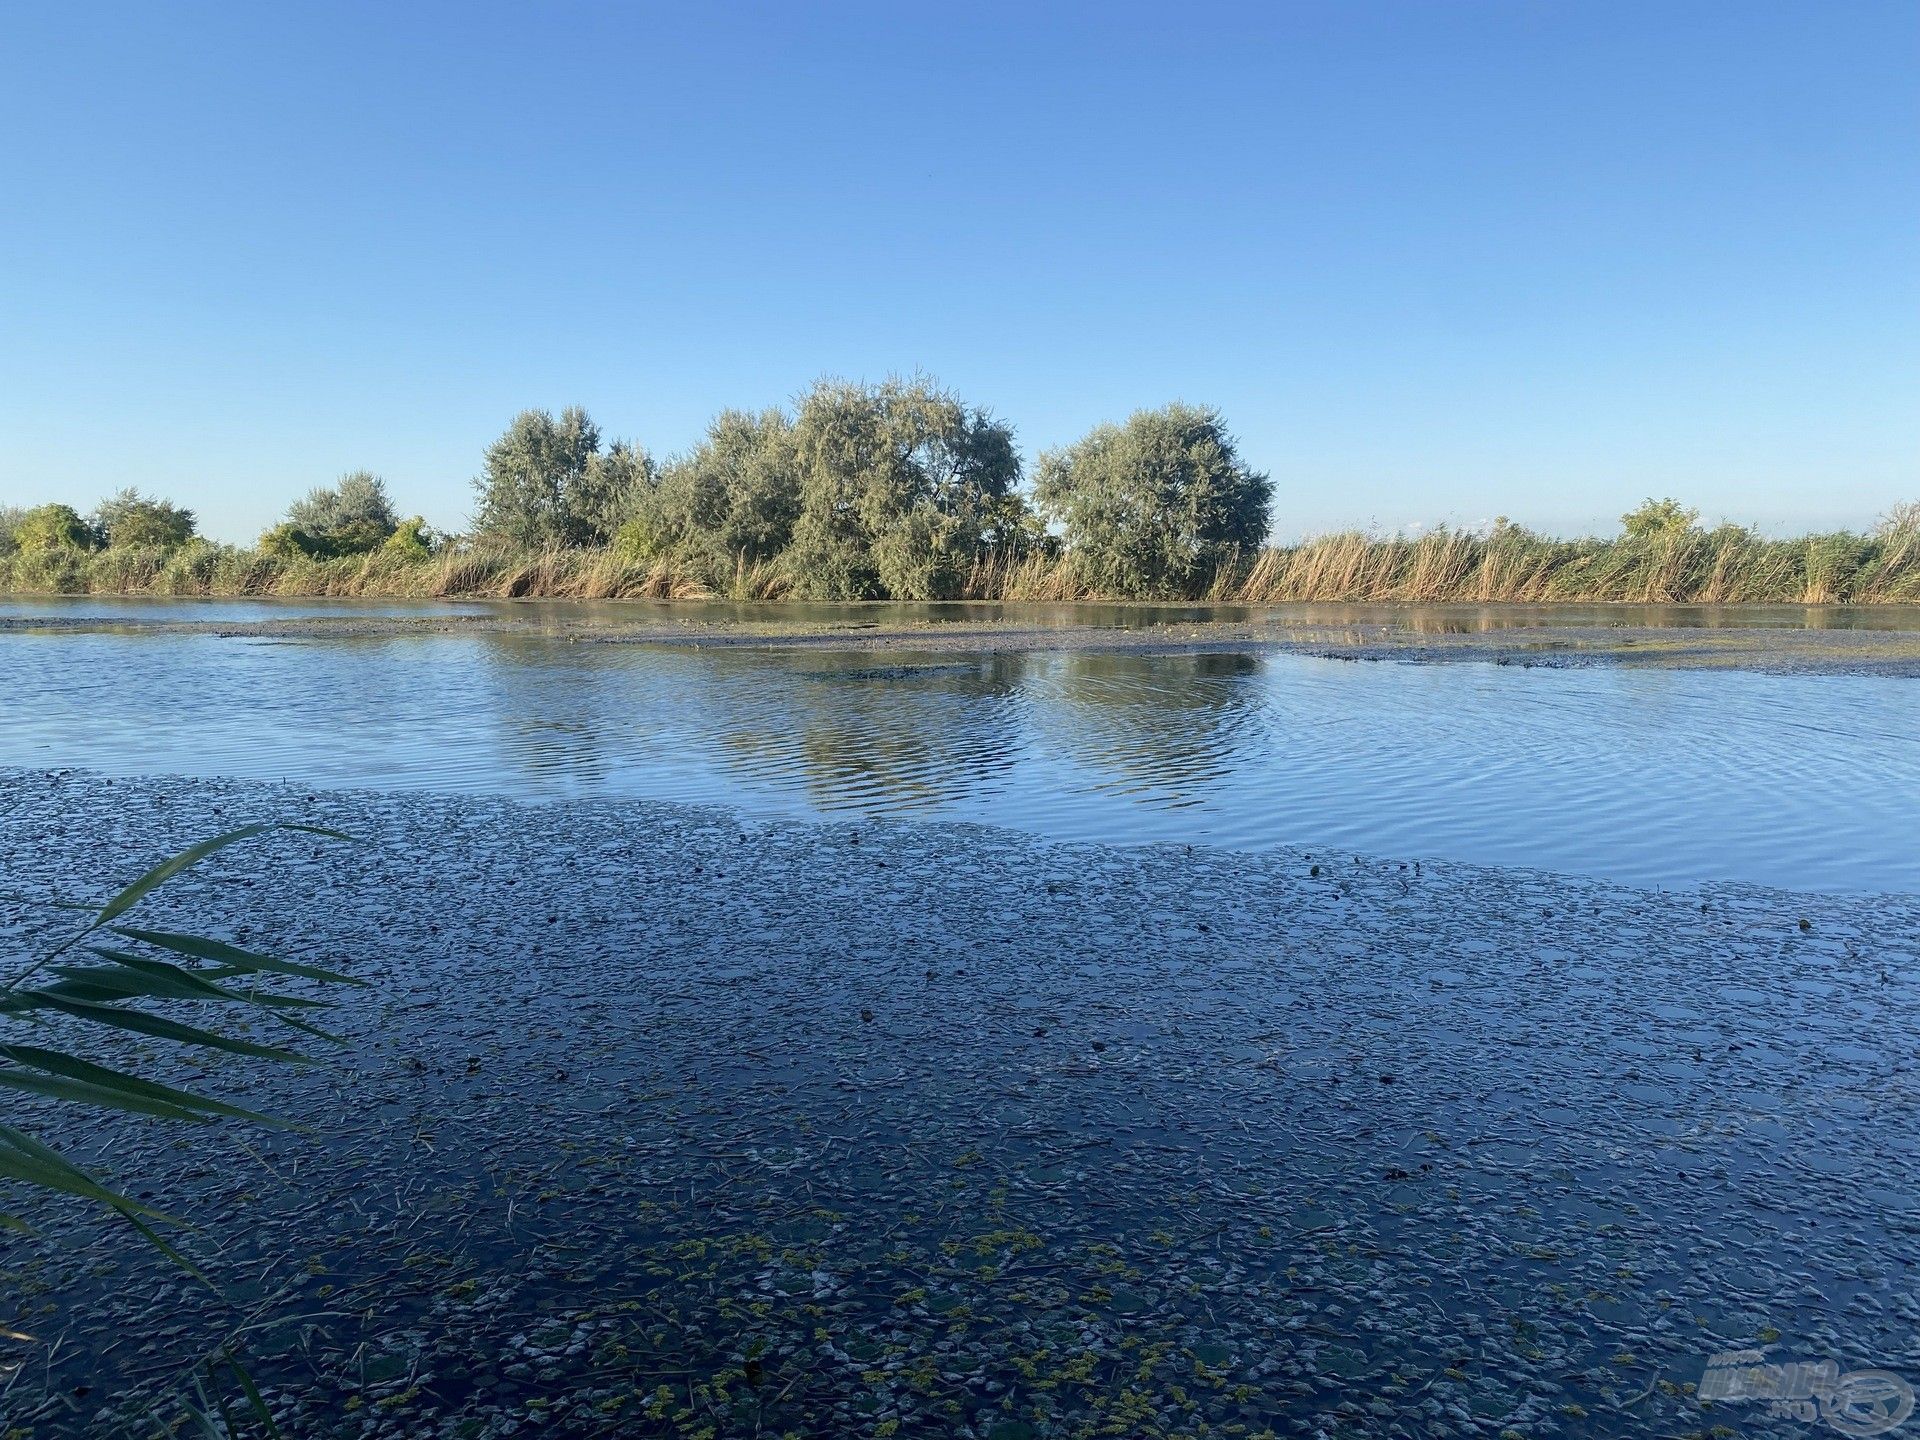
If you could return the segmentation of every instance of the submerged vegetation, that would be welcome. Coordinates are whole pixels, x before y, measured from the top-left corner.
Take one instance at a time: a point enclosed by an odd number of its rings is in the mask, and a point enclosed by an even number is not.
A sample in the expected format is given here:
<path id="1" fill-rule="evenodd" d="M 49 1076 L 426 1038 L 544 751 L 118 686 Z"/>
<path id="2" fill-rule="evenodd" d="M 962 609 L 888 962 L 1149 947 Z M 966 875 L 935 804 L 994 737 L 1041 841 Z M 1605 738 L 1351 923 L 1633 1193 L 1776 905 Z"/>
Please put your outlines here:
<path id="1" fill-rule="evenodd" d="M 1618 537 L 1555 538 L 1509 522 L 1404 535 L 1354 531 L 1268 546 L 1272 482 L 1245 463 L 1217 410 L 1178 403 L 1097 428 L 1074 445 L 1041 455 L 1028 487 L 1011 426 L 922 378 L 871 385 L 819 382 L 789 410 L 724 411 L 690 452 L 659 463 L 638 445 L 604 438 L 585 410 L 523 412 L 484 453 L 470 534 L 436 535 L 419 516 L 402 520 L 379 477 L 360 470 L 299 500 L 251 548 L 217 544 L 197 535 L 194 512 L 126 489 L 86 517 L 62 503 L 0 512 L 0 592 L 195 596 L 470 597 L 985 600 L 1198 599 L 1226 602 L 1335 601 L 1920 603 L 1920 502 L 1896 508 L 1875 530 L 1772 539 L 1732 522 L 1709 527 L 1677 499 L 1650 499 L 1624 516 Z"/>

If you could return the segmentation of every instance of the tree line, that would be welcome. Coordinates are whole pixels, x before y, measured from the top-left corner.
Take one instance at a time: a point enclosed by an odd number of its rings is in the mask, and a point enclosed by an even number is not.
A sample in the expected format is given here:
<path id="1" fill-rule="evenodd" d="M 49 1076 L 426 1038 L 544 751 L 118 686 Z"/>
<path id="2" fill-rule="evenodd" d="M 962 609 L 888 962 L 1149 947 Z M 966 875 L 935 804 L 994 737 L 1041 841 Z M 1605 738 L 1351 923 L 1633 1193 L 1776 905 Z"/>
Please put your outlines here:
<path id="1" fill-rule="evenodd" d="M 819 382 L 790 410 L 724 411 L 691 450 L 662 464 L 626 441 L 607 444 L 585 411 L 524 412 L 486 452 L 477 485 L 476 533 L 531 548 L 605 546 L 636 559 L 670 559 L 712 580 L 777 563 L 796 597 L 824 599 L 944 599 L 959 597 L 982 566 L 1071 552 L 1099 588 L 1144 596 L 1183 593 L 1233 550 L 1257 548 L 1268 531 L 1269 479 L 1246 465 L 1217 410 L 1180 403 L 1134 414 L 1124 425 L 1100 427 L 1073 446 L 1043 455 L 1029 490 L 1010 425 L 923 379 L 873 385 Z"/>
<path id="2" fill-rule="evenodd" d="M 1184 593 L 1234 551 L 1257 548 L 1267 534 L 1271 482 L 1245 463 L 1217 410 L 1177 402 L 1095 430 L 1076 444 L 1042 456 L 1029 487 L 1011 425 L 922 378 L 867 385 L 822 381 L 789 409 L 725 410 L 690 451 L 660 463 L 638 445 L 606 438 L 584 409 L 522 412 L 483 454 L 469 534 L 435 536 L 418 516 L 402 520 L 379 477 L 357 471 L 300 499 L 257 543 L 267 555 L 327 559 L 382 551 L 425 558 L 444 545 L 506 545 L 532 550 L 606 547 L 635 560 L 665 559 L 710 579 L 777 563 L 798 598 L 957 598 L 982 566 L 1071 553 L 1101 590 L 1148 596 Z M 169 549 L 195 541 L 195 516 L 191 510 L 127 489 L 84 516 L 65 504 L 44 505 L 0 520 L 0 550 Z"/>
<path id="3" fill-rule="evenodd" d="M 1264 551 L 1273 488 L 1267 475 L 1248 466 L 1218 410 L 1177 402 L 1098 427 L 1073 444 L 1043 453 L 1028 474 L 1009 424 L 922 377 L 871 384 L 820 381 L 788 408 L 723 411 L 690 450 L 661 462 L 627 440 L 608 440 L 584 409 L 523 411 L 482 454 L 469 533 L 436 535 L 419 516 L 402 518 L 380 477 L 358 470 L 297 500 L 248 554 L 291 565 L 377 556 L 399 563 L 468 554 L 598 552 L 612 563 L 670 572 L 694 592 L 781 595 L 797 598 L 932 600 L 1013 593 L 1006 576 L 1047 573 L 1047 594 L 1150 598 L 1243 594 L 1275 555 Z M 1644 570 L 1650 594 L 1668 587 L 1653 562 L 1698 570 L 1707 554 L 1779 559 L 1757 535 L 1729 526 L 1708 533 L 1678 500 L 1651 500 L 1623 516 L 1620 542 L 1555 542 L 1501 519 L 1482 540 L 1485 562 L 1598 573 L 1586 546 L 1616 544 L 1636 570 L 1607 584 L 1627 594 Z M 83 516 L 63 503 L 0 513 L 0 556 L 165 554 L 203 546 L 192 510 L 125 489 Z M 1904 578 L 1908 542 L 1920 520 L 1909 506 L 1852 548 L 1878 544 L 1886 554 L 1847 561 L 1852 574 L 1891 558 Z M 1372 563 L 1405 542 L 1341 536 L 1349 555 L 1371 548 Z M 1851 553 L 1839 537 L 1816 537 L 1830 554 Z M 1355 581 L 1329 571 L 1323 585 L 1351 590 Z M 1825 562 L 1816 557 L 1799 567 L 1810 576 Z"/>

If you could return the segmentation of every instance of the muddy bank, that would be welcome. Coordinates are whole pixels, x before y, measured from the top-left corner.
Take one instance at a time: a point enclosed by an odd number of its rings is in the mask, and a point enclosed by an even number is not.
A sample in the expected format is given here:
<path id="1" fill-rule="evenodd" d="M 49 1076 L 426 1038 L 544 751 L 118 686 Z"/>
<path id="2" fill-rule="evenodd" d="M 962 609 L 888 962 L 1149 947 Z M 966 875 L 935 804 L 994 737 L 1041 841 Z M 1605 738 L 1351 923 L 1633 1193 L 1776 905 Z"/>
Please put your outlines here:
<path id="1" fill-rule="evenodd" d="M 517 634 L 583 643 L 725 648 L 810 649 L 952 653 L 1066 651 L 1157 653 L 1278 652 L 1337 659 L 1488 663 L 1565 668 L 1600 665 L 1729 669 L 1781 674 L 1920 675 L 1920 630 L 1523 624 L 1476 630 L 1418 629 L 1402 623 L 1317 624 L 1289 618 L 1164 622 L 1147 606 L 1126 624 L 1032 624 L 1017 619 L 932 621 L 921 623 L 780 621 L 608 616 L 605 606 L 570 618 L 562 606 L 544 604 L 522 616 L 496 610 L 478 614 L 304 616 L 248 621 L 138 617 L 0 616 L 0 634 L 112 632 L 312 641 L 438 635 Z"/>
<path id="2" fill-rule="evenodd" d="M 996 1437 L 1324 1433 L 1329 1436 L 1635 1435 L 1711 1430 L 1805 1436 L 1757 1402 L 1705 1405 L 1693 1392 L 1711 1355 L 1741 1347 L 1918 1377 L 1920 900 L 1823 898 L 1730 887 L 1674 894 L 1511 871 L 1359 860 L 1352 855 L 1053 845 L 961 825 L 745 825 L 730 813 L 604 802 L 545 805 L 5 772 L 0 890 L 99 896 L 161 854 L 232 823 L 288 817 L 354 831 L 354 847 L 286 835 L 221 855 L 153 903 L 149 920 L 204 925 L 375 981 L 331 1019 L 350 1045 L 319 1067 L 181 1066 L 220 1094 L 312 1121 L 310 1136 L 102 1123 L 72 1137 L 94 1162 L 198 1224 L 191 1243 L 224 1283 L 217 1300 L 84 1212 L 40 1206 L 44 1240 L 5 1239 L 2 1325 L 29 1333 L 0 1409 L 24 1436 L 101 1435 L 219 1335 L 245 1324 L 252 1366 L 288 1435 L 365 1437 L 830 1434 Z M 48 913 L 0 900 L 0 933 L 22 947 L 51 932 Z"/>

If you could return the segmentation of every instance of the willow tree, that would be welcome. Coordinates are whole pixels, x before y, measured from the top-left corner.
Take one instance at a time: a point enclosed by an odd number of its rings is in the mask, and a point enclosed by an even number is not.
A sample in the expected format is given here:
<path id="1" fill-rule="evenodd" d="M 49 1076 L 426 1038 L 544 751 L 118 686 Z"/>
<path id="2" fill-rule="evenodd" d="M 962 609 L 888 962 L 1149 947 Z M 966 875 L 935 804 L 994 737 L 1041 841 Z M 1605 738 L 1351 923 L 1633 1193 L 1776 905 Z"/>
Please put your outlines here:
<path id="1" fill-rule="evenodd" d="M 618 441 L 603 452 L 600 430 L 582 408 L 570 407 L 556 419 L 549 411 L 524 410 L 485 453 L 482 474 L 474 481 L 479 500 L 474 526 L 479 534 L 531 547 L 598 545 L 609 542 L 634 510 L 655 476 L 652 462 L 641 449 Z"/>
<path id="2" fill-rule="evenodd" d="M 1042 455 L 1034 495 L 1041 512 L 1062 526 L 1070 553 L 1088 583 L 1101 592 L 1140 598 L 1178 597 L 1205 587 L 1223 561 L 1261 545 L 1269 527 L 1270 478 L 1244 464 L 1217 410 L 1175 402 L 1161 409 L 1135 412 L 1124 425 L 1100 425 L 1072 447 Z"/>
<path id="3" fill-rule="evenodd" d="M 261 547 L 272 553 L 328 557 L 363 554 L 382 547 L 395 533 L 400 522 L 382 479 L 365 470 L 348 473 L 332 486 L 317 487 L 291 505 L 282 521 L 261 537 Z"/>
<path id="4" fill-rule="evenodd" d="M 800 509 L 801 479 L 793 421 L 780 411 L 774 408 L 758 414 L 727 410 L 713 420 L 704 439 L 692 452 L 665 465 L 636 518 L 621 534 L 630 547 L 643 555 L 674 551 L 717 572 L 767 562 L 787 550 Z"/>
<path id="5" fill-rule="evenodd" d="M 161 498 L 143 496 L 138 490 L 129 487 L 103 500 L 90 518 L 93 529 L 109 549 L 170 549 L 186 543 L 196 532 L 195 513 Z"/>
<path id="6" fill-rule="evenodd" d="M 790 559 L 798 593 L 813 598 L 943 599 L 959 595 L 975 563 L 1017 533 L 1021 468 L 1010 427 L 921 378 L 867 386 L 823 381 L 802 399 L 793 427 L 800 470 L 800 506 Z"/>

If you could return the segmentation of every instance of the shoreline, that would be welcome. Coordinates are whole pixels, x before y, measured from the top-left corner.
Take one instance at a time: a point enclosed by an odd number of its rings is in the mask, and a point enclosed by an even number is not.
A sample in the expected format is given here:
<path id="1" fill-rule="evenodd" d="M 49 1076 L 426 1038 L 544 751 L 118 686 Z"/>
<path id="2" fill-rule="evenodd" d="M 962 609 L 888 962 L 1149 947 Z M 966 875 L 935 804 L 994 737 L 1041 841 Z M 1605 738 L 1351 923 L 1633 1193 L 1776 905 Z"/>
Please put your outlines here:
<path id="1" fill-rule="evenodd" d="M 82 1141 L 119 1179 L 161 1195 L 256 1302 L 219 1302 L 85 1212 L 51 1209 L 30 1253 L 39 1312 L 14 1328 L 64 1339 L 7 1397 L 31 1436 L 98 1433 L 116 1382 L 151 1389 L 171 1357 L 263 1302 L 249 1364 L 286 1432 L 317 1436 L 694 1434 L 698 1432 L 1092 1436 L 1122 1417 L 1136 1434 L 1386 1423 L 1433 1436 L 1666 1433 L 1765 1417 L 1702 1407 L 1686 1389 L 1715 1352 L 1777 1342 L 1782 1354 L 1920 1374 L 1920 1308 L 1900 1237 L 1916 1218 L 1904 1160 L 1919 1144 L 1905 1039 L 1920 1023 L 1920 896 L 1816 896 L 1721 884 L 1681 894 L 1523 871 L 1288 852 L 1060 843 L 936 822 L 762 823 L 722 810 L 613 801 L 513 801 L 8 770 L 0 833 L 5 889 L 100 894 L 159 855 L 228 825 L 286 818 L 350 831 L 352 847 L 278 836 L 219 855 L 156 898 L 146 923 L 191 924 L 373 981 L 326 1020 L 350 1045 L 317 1067 L 198 1063 L 215 1094 L 310 1122 L 310 1136 L 215 1129 L 183 1168 L 174 1130 L 114 1122 Z M 167 1318 L 147 1358 L 109 1344 Z M 0 901 L 0 934 L 24 935 L 18 903 Z"/>
<path id="2" fill-rule="evenodd" d="M 505 634 L 579 643 L 656 645 L 677 648 L 813 649 L 934 654 L 1049 651 L 1152 653 L 1279 653 L 1340 660 L 1494 664 L 1565 669 L 1601 665 L 1695 669 L 1733 669 L 1772 674 L 1920 677 L 1920 630 L 1839 627 L 1820 629 L 1757 625 L 1691 626 L 1526 623 L 1426 630 L 1392 620 L 1329 624 L 1281 614 L 1232 620 L 1156 619 L 1153 606 L 1115 623 L 1034 624 L 1019 617 L 888 622 L 751 619 L 555 613 L 573 602 L 504 602 L 554 607 L 526 614 L 324 615 L 248 621 L 121 616 L 0 615 L 0 635 L 112 633 L 303 641 Z"/>

